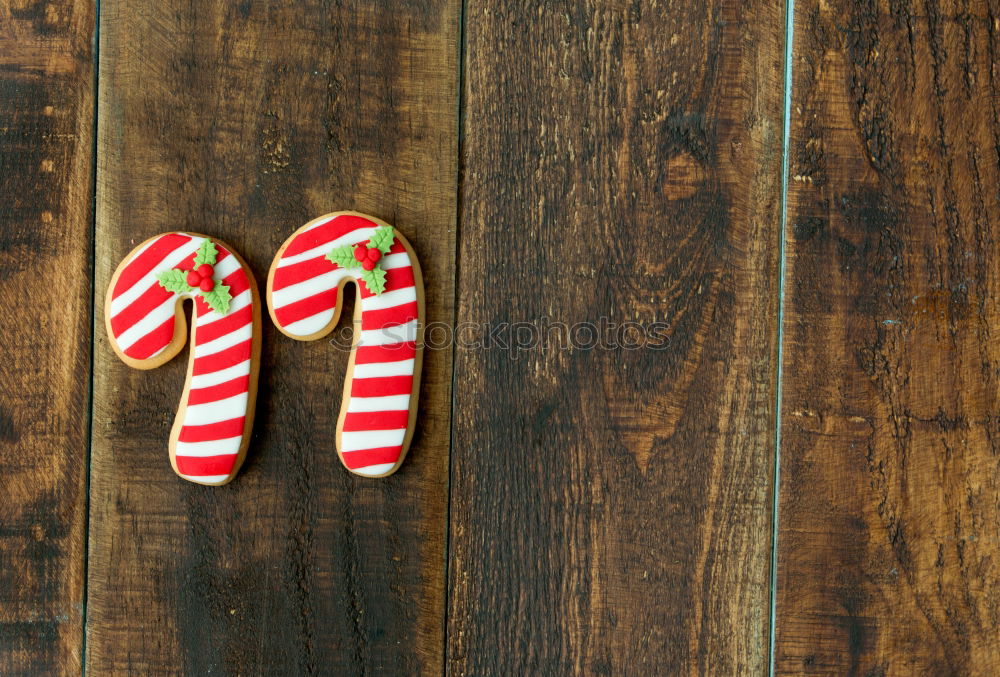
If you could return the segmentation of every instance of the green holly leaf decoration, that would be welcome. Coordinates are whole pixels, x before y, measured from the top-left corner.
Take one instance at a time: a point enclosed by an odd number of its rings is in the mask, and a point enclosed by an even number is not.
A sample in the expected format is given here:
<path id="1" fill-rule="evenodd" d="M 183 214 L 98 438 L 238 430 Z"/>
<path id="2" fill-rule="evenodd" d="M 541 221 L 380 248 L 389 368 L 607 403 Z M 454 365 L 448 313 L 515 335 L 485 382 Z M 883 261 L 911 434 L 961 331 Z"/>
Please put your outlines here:
<path id="1" fill-rule="evenodd" d="M 370 292 L 376 295 L 381 295 L 385 289 L 386 272 L 379 267 L 376 267 L 372 270 L 363 272 L 361 277 Z"/>
<path id="2" fill-rule="evenodd" d="M 361 264 L 354 256 L 354 248 L 349 245 L 344 245 L 333 250 L 324 257 L 341 268 L 347 269 L 358 268 Z"/>
<path id="3" fill-rule="evenodd" d="M 207 263 L 214 266 L 216 262 L 218 252 L 215 244 L 210 239 L 206 238 L 200 245 L 194 260 L 194 267 Z"/>
<path id="4" fill-rule="evenodd" d="M 390 226 L 379 226 L 375 231 L 368 243 L 368 248 L 376 248 L 380 250 L 383 255 L 388 254 L 394 242 L 394 229 Z"/>
<path id="5" fill-rule="evenodd" d="M 230 287 L 222 284 L 220 281 L 216 281 L 214 289 L 209 292 L 202 292 L 201 294 L 207 305 L 214 311 L 219 314 L 227 314 L 232 297 L 229 291 Z"/>
<path id="6" fill-rule="evenodd" d="M 179 269 L 172 269 L 162 271 L 156 275 L 160 285 L 168 291 L 175 293 L 186 293 L 192 291 L 192 287 L 189 286 L 186 281 L 186 272 Z"/>

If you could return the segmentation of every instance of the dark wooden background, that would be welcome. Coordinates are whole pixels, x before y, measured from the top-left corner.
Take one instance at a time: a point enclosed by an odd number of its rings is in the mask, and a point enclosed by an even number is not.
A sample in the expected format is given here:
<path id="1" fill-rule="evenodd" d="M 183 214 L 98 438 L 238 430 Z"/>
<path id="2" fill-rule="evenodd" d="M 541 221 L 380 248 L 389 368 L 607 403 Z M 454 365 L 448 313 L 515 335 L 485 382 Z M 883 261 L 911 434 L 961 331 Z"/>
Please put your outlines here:
<path id="1" fill-rule="evenodd" d="M 998 0 L 771 0 L 356 0 L 3 0 L 0 17 L 0 675 L 94 675 L 996 675 L 1000 669 L 1000 347 L 991 327 L 1000 323 L 1000 8 Z M 427 351 L 417 437 L 401 472 L 386 480 L 362 480 L 343 471 L 332 448 L 346 355 L 323 341 L 305 345 L 282 338 L 268 322 L 253 447 L 239 478 L 222 489 L 186 484 L 170 471 L 165 445 L 183 378 L 184 358 L 149 373 L 128 369 L 109 349 L 100 309 L 111 271 L 136 242 L 168 229 L 201 230 L 235 245 L 262 281 L 276 248 L 299 224 L 335 209 L 359 209 L 392 222 L 408 235 L 422 261 L 430 323 L 666 322 L 666 350 L 445 348 Z"/>

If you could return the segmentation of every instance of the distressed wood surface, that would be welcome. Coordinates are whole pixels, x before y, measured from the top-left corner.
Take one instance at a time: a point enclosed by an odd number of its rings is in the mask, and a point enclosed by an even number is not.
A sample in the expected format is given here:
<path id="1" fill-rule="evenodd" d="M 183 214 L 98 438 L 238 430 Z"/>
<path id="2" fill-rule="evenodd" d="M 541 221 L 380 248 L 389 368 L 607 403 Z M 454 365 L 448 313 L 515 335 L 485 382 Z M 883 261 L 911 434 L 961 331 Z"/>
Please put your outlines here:
<path id="1" fill-rule="evenodd" d="M 417 434 L 404 466 L 389 480 L 352 477 L 338 462 L 333 440 L 348 353 L 327 341 L 304 344 L 284 338 L 267 321 L 255 432 L 247 462 L 233 483 L 221 488 L 196 486 L 173 476 L 165 446 L 183 381 L 187 352 L 153 372 L 133 371 L 115 358 L 102 331 L 96 337 L 87 660 L 88 674 L 197 675 L 440 674 L 443 662 L 445 534 L 450 413 L 451 352 L 426 351 Z M 172 0 L 107 0 L 101 5 L 96 292 L 102 298 L 113 268 L 135 244 L 158 232 L 186 229 L 215 235 L 242 253 L 262 285 L 273 255 L 287 236 L 311 218 L 336 209 L 356 209 L 386 219 L 405 233 L 419 255 L 425 278 L 429 321 L 453 322 L 456 193 L 459 1 L 412 1 L 383 6 L 305 2 L 190 3 Z"/>
<path id="2" fill-rule="evenodd" d="M 764 0 L 547 3 L 483 0 L 396 3 L 103 1 L 97 144 L 94 156 L 94 6 L 88 0 L 12 1 L 0 6 L 0 370 L 0 674 L 91 674 L 453 674 L 763 674 L 767 671 L 771 484 L 774 458 L 784 6 Z M 991 328 L 1000 318 L 997 226 L 1000 207 L 1000 6 L 992 0 L 797 0 L 793 63 L 775 663 L 777 674 L 992 675 L 1000 671 L 1000 421 L 996 414 L 1000 361 Z M 182 228 L 215 235 L 240 250 L 262 284 L 275 250 L 297 226 L 332 209 L 358 209 L 395 223 L 413 243 L 424 269 L 429 322 L 459 322 L 455 355 L 440 324 L 429 337 L 416 440 L 400 472 L 388 480 L 361 480 L 340 467 L 333 442 L 347 353 L 330 342 L 293 343 L 265 321 L 264 360 L 253 443 L 241 474 L 226 488 L 199 487 L 173 476 L 166 447 L 188 353 L 151 373 L 128 369 L 110 351 L 99 310 L 111 272 L 133 245 L 158 232 Z M 458 75 L 464 67 L 463 142 L 459 147 Z"/>
<path id="3" fill-rule="evenodd" d="M 0 362 L 0 632 L 0 674 L 79 674 L 82 659 L 87 462 L 90 381 L 93 112 L 93 52 L 94 9 L 92 3 L 56 0 L 43 5 L 17 1 L 0 4 L 0 332 L 2 351 Z"/>
<path id="4" fill-rule="evenodd" d="M 1000 480 L 1000 420 L 997 416 L 1000 352 L 993 328 L 1000 318 L 1000 244 L 997 240 L 1000 130 L 997 73 L 1000 7 L 994 2 L 866 2 L 802 0 L 796 11 L 785 353 L 776 658 L 778 674 L 867 675 L 993 675 L 1000 672 Z"/>
<path id="5" fill-rule="evenodd" d="M 452 675 L 565 674 L 762 674 L 767 667 L 771 472 L 773 461 L 781 139 L 782 7 L 770 2 L 553 3 L 471 0 L 467 5 L 458 318 L 465 323 L 527 323 L 505 334 L 469 328 L 464 338 L 495 341 L 484 349 L 457 348 L 452 476 L 448 666 Z M 628 350 L 607 323 L 665 323 L 665 348 Z M 593 322 L 604 346 L 559 350 L 556 323 Z M 548 346 L 519 350 L 533 331 L 546 336 Z"/>

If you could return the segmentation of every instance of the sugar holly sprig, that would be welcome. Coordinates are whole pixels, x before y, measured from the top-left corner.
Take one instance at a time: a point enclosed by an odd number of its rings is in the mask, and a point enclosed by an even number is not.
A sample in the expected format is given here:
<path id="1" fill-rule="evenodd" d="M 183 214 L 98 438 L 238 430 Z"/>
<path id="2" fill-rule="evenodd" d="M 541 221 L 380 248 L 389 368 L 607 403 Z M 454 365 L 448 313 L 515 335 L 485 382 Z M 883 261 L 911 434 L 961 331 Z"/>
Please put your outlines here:
<path id="1" fill-rule="evenodd" d="M 160 272 L 157 276 L 160 285 L 168 291 L 175 293 L 187 293 L 198 292 L 209 307 L 217 313 L 224 314 L 228 312 L 231 300 L 230 287 L 214 279 L 214 266 L 217 260 L 218 252 L 216 245 L 209 239 L 205 239 L 200 245 L 190 270 L 172 269 Z"/>
<path id="2" fill-rule="evenodd" d="M 326 259 L 344 269 L 362 269 L 361 278 L 370 292 L 376 295 L 381 295 L 385 289 L 386 272 L 381 268 L 381 260 L 384 254 L 388 254 L 394 243 L 394 229 L 390 226 L 379 226 L 368 241 L 354 246 L 346 245 L 334 249 L 326 255 Z"/>

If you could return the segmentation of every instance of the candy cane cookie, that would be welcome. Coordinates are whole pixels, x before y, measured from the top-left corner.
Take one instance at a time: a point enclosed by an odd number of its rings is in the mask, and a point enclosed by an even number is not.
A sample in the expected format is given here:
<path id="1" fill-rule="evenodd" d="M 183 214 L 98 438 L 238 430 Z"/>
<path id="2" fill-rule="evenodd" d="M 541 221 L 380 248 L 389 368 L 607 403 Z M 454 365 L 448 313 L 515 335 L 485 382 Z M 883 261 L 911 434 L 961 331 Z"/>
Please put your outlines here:
<path id="1" fill-rule="evenodd" d="M 261 344 L 260 298 L 251 271 L 232 248 L 208 236 L 179 232 L 161 234 L 140 244 L 120 263 L 110 282 L 105 305 L 105 321 L 112 348 L 127 365 L 144 370 L 156 368 L 173 358 L 184 347 L 187 324 L 182 302 L 193 298 L 190 358 L 183 392 L 168 444 L 170 460 L 175 472 L 186 480 L 205 485 L 221 485 L 231 481 L 241 466 L 249 443 L 255 406 Z"/>
<path id="2" fill-rule="evenodd" d="M 395 473 L 406 455 L 414 430 L 422 357 L 423 286 L 418 261 L 409 243 L 400 233 L 381 220 L 355 212 L 335 212 L 315 219 L 293 233 L 280 248 L 270 268 L 267 285 L 268 308 L 272 319 L 282 334 L 304 342 L 324 337 L 336 326 L 343 305 L 339 301 L 346 284 L 355 283 L 358 293 L 354 310 L 354 337 L 343 390 L 343 399 L 336 432 L 336 447 L 343 465 L 354 474 L 378 478 Z"/>

